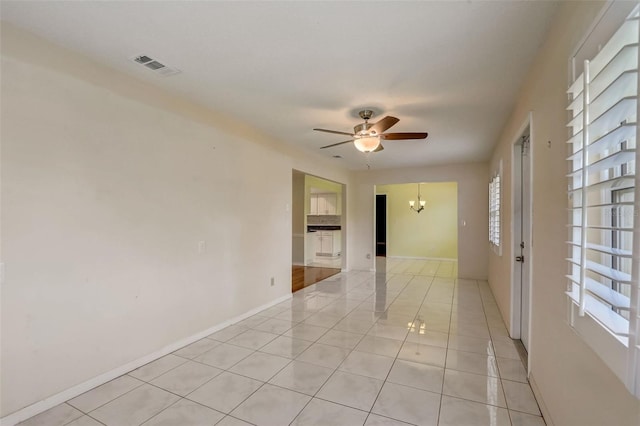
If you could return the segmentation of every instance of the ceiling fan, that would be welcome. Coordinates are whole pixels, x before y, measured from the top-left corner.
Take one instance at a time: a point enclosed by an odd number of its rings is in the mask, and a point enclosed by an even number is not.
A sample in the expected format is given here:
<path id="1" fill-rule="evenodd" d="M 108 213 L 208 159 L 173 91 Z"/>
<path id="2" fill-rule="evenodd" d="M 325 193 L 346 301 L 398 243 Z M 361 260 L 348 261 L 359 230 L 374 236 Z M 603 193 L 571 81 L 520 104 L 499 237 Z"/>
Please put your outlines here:
<path id="1" fill-rule="evenodd" d="M 349 136 L 353 139 L 321 147 L 320 149 L 328 148 L 352 142 L 359 151 L 366 152 L 378 152 L 384 149 L 380 142 L 383 140 L 399 140 L 424 139 L 429 135 L 425 132 L 383 133 L 397 123 L 400 119 L 390 116 L 386 116 L 374 124 L 367 122 L 373 115 L 373 110 L 366 110 L 359 111 L 359 116 L 364 119 L 364 123 L 356 125 L 353 133 L 350 133 L 325 129 L 315 128 L 312 130 Z"/>

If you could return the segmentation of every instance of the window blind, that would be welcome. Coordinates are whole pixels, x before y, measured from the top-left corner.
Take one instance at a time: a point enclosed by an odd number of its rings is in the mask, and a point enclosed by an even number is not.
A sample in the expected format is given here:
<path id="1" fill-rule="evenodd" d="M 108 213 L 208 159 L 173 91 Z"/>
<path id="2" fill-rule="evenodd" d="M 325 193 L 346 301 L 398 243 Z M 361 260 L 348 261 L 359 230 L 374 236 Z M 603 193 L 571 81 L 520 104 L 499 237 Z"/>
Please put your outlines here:
<path id="1" fill-rule="evenodd" d="M 583 71 L 569 87 L 569 140 L 569 232 L 568 283 L 567 294 L 571 302 L 577 306 L 579 316 L 588 315 L 626 347 L 629 354 L 627 361 L 628 385 L 633 392 L 640 397 L 640 384 L 634 383 L 638 367 L 639 322 L 638 311 L 640 240 L 640 220 L 636 220 L 639 211 L 640 201 L 638 194 L 640 177 L 636 177 L 636 165 L 638 160 L 637 141 L 639 26 L 639 15 L 637 7 L 593 59 L 584 61 Z"/>

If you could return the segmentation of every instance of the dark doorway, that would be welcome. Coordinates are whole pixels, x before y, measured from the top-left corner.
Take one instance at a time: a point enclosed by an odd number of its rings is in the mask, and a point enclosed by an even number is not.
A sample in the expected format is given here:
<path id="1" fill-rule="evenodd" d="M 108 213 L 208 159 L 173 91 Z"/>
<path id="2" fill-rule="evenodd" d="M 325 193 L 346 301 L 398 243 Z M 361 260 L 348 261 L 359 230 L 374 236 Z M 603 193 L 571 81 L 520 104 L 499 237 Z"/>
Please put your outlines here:
<path id="1" fill-rule="evenodd" d="M 386 204 L 386 194 L 376 194 L 376 256 L 381 256 L 386 257 L 386 250 L 387 235 L 386 227 L 387 217 Z"/>

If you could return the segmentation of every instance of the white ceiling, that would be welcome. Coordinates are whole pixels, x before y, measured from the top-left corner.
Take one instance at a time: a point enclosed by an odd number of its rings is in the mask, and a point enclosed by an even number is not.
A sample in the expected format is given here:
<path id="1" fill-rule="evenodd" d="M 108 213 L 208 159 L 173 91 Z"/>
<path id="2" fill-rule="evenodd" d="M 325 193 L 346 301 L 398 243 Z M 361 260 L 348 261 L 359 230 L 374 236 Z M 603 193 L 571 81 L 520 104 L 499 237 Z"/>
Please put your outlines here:
<path id="1" fill-rule="evenodd" d="M 349 144 L 321 151 L 317 148 L 349 138 L 311 131 L 315 127 L 349 131 L 361 121 L 356 112 L 368 106 L 377 113 L 372 122 L 389 114 L 401 119 L 390 131 L 429 131 L 427 141 L 387 141 L 383 152 L 371 154 L 371 167 L 378 169 L 487 160 L 514 103 L 520 85 L 544 37 L 557 2 L 535 1 L 310 2 L 126 1 L 117 2 L 1 1 L 1 18 L 119 70 L 244 121 L 282 142 L 328 156 L 339 155 L 344 158 L 332 160 L 352 169 L 366 168 L 365 156 Z M 183 71 L 173 77 L 160 77 L 128 60 L 138 54 L 147 54 Z"/>

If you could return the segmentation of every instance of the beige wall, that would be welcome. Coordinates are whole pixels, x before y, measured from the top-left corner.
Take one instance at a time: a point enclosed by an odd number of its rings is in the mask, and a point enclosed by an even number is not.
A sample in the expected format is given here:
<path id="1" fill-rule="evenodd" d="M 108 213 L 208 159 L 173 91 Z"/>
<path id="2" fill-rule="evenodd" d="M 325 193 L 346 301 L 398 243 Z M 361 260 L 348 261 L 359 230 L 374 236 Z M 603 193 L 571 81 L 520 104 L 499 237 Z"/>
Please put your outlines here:
<path id="1" fill-rule="evenodd" d="M 375 185 L 401 184 L 411 182 L 456 182 L 458 189 L 458 268 L 460 277 L 469 278 L 486 279 L 488 272 L 488 171 L 488 166 L 485 162 L 464 164 L 416 168 L 373 170 L 353 173 L 348 209 L 351 218 L 348 236 L 350 242 L 349 253 L 350 268 L 366 270 L 373 269 L 375 260 L 374 221 Z"/>
<path id="2" fill-rule="evenodd" d="M 1 295 L 1 417 L 285 295 L 290 292 L 292 169 L 346 184 L 346 209 L 342 210 L 348 269 L 373 269 L 373 252 L 374 185 L 414 182 L 458 182 L 459 270 L 460 277 L 489 278 L 495 295 L 508 322 L 510 251 L 490 258 L 487 240 L 487 188 L 489 169 L 486 163 L 348 173 L 320 157 L 291 150 L 228 117 L 175 98 L 151 86 L 52 45 L 2 23 L 1 122 L 2 159 L 1 243 L 5 274 Z M 586 2 L 565 2 L 556 24 L 533 69 L 491 162 L 504 161 L 504 188 L 510 188 L 510 145 L 526 115 L 533 109 L 534 207 L 534 263 L 531 373 L 555 425 L 639 425 L 639 403 L 565 324 L 564 274 L 566 205 L 564 108 L 568 55 L 599 10 L 599 5 Z M 509 217 L 507 194 L 502 217 Z M 270 277 L 275 277 L 276 286 L 268 286 Z M 255 215 L 255 205 L 261 206 L 261 215 Z M 510 231 L 503 227 L 506 242 Z"/>
<path id="3" fill-rule="evenodd" d="M 321 192 L 332 193 L 342 193 L 342 188 L 341 184 L 334 182 L 321 178 L 314 176 L 306 176 L 305 184 L 308 189 L 315 188 Z"/>
<path id="4" fill-rule="evenodd" d="M 334 182 L 314 176 L 307 175 L 305 178 L 305 215 L 308 215 L 310 210 L 310 196 L 312 188 L 316 190 L 315 193 L 333 193 L 337 194 L 336 199 L 336 211 L 339 216 L 342 212 L 342 184 Z"/>
<path id="5" fill-rule="evenodd" d="M 2 242 L 5 276 L 1 291 L 1 417 L 9 414 L 154 353 L 241 314 L 291 294 L 292 168 L 347 183 L 348 172 L 329 166 L 325 159 L 295 152 L 222 115 L 171 96 L 153 87 L 2 23 L 1 127 L 2 153 Z"/>
<path id="6" fill-rule="evenodd" d="M 564 293 L 567 249 L 564 243 L 567 237 L 566 154 L 566 89 L 568 85 L 568 59 L 602 7 L 602 3 L 588 2 L 563 2 L 548 36 L 524 84 L 515 109 L 494 152 L 490 169 L 495 169 L 501 159 L 504 166 L 502 216 L 507 221 L 511 216 L 511 147 L 529 113 L 532 112 L 533 212 L 532 299 L 530 355 L 531 377 L 545 407 L 548 420 L 557 426 L 576 426 L 597 425 L 636 426 L 640 424 L 640 404 L 614 375 L 567 324 L 567 307 Z M 510 246 L 506 243 L 501 257 L 490 253 L 489 282 L 506 321 L 510 323 L 510 269 L 513 256 Z M 511 237 L 510 229 L 506 221 L 503 230 L 504 241 L 509 242 Z"/>
<path id="7" fill-rule="evenodd" d="M 387 206 L 387 256 L 423 258 L 457 259 L 458 243 L 458 229 L 457 212 L 458 205 L 457 183 L 453 182 L 425 183 L 420 184 L 421 199 L 427 202 L 423 211 L 417 213 L 409 208 L 409 200 L 417 201 L 418 185 L 413 183 L 397 185 L 382 185 L 376 186 L 376 194 L 386 194 Z"/>

